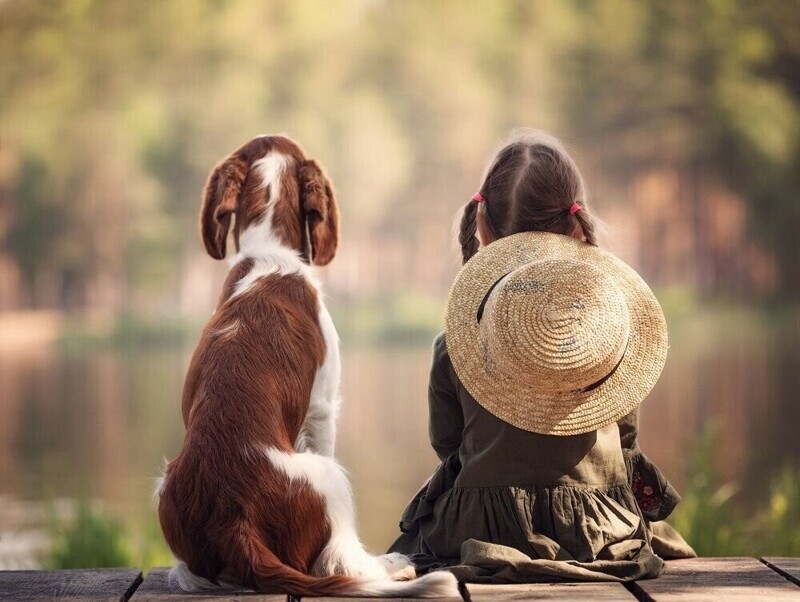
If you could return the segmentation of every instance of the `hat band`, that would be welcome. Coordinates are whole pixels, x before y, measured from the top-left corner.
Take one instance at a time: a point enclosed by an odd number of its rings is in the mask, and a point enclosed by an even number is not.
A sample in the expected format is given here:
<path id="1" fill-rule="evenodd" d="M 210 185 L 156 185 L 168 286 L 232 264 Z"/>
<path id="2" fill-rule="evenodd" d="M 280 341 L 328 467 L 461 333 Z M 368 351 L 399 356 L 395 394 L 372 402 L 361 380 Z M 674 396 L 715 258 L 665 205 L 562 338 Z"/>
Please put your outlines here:
<path id="1" fill-rule="evenodd" d="M 629 346 L 630 337 L 628 337 L 625 347 L 619 360 L 609 373 L 608 373 L 599 380 L 584 388 L 577 390 L 577 392 L 582 393 L 587 393 L 592 391 L 598 388 L 610 378 L 617 370 L 620 366 L 624 358 Z"/>
<path id="2" fill-rule="evenodd" d="M 492 292 L 503 279 L 511 273 L 510 271 L 504 274 L 493 283 L 489 288 L 485 294 L 479 306 L 477 311 L 476 318 L 477 323 L 480 323 L 485 309 L 485 307 Z"/>

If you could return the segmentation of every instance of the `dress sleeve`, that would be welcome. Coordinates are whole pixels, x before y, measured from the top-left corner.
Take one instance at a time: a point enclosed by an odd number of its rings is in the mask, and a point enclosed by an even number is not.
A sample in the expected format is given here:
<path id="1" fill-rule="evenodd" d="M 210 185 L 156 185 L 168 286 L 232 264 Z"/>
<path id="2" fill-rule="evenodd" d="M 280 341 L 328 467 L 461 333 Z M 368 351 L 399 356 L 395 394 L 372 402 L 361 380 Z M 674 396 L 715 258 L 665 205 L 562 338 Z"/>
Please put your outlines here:
<path id="1" fill-rule="evenodd" d="M 638 443 L 637 439 L 638 435 L 639 411 L 638 405 L 635 410 L 618 421 L 621 443 L 624 450 L 633 450 L 638 447 Z"/>
<path id="2" fill-rule="evenodd" d="M 681 499 L 678 493 L 658 467 L 643 453 L 639 446 L 638 439 L 639 407 L 634 411 L 618 421 L 620 439 L 632 489 L 638 505 L 644 516 L 651 521 L 660 521 L 665 519 L 670 515 Z"/>
<path id="3" fill-rule="evenodd" d="M 462 434 L 464 423 L 462 409 L 457 396 L 455 374 L 447 350 L 443 332 L 435 339 L 433 347 L 433 357 L 428 390 L 429 412 L 429 434 L 432 446 L 440 460 L 444 461 L 449 456 L 457 452 L 461 444 Z"/>

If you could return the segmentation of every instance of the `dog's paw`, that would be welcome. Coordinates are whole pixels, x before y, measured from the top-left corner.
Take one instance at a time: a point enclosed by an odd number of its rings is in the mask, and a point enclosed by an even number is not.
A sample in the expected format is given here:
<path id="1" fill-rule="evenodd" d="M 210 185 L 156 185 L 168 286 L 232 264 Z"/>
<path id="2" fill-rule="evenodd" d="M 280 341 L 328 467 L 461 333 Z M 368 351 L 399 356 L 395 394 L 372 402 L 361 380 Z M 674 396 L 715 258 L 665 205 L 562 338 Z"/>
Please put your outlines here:
<path id="1" fill-rule="evenodd" d="M 383 563 L 378 558 L 365 554 L 360 558 L 353 558 L 349 559 L 342 573 L 353 578 L 369 581 L 382 580 L 389 578 L 389 573 Z"/>
<path id="2" fill-rule="evenodd" d="M 368 553 L 356 537 L 333 537 L 312 566 L 312 574 L 319 576 L 342 575 L 365 581 L 385 580 L 389 578 L 389 574 L 384 565 L 378 558 Z"/>
<path id="3" fill-rule="evenodd" d="M 398 553 L 390 553 L 377 557 L 378 561 L 382 564 L 391 579 L 399 581 L 404 580 L 413 580 L 416 576 L 416 572 L 414 566 L 406 556 Z"/>

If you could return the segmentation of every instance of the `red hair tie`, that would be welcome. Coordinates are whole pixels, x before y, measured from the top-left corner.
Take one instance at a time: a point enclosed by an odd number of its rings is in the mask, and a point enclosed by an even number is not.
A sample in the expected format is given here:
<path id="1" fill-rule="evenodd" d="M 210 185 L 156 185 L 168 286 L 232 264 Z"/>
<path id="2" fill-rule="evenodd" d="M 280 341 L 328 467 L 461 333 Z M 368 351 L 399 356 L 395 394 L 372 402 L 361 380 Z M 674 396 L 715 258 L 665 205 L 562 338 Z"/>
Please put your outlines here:
<path id="1" fill-rule="evenodd" d="M 485 200 L 483 196 L 480 192 L 477 192 L 473 195 L 472 200 L 479 203 L 484 201 Z"/>
<path id="2" fill-rule="evenodd" d="M 569 215 L 573 215 L 581 211 L 582 207 L 576 202 L 574 203 L 573 203 L 569 209 Z"/>

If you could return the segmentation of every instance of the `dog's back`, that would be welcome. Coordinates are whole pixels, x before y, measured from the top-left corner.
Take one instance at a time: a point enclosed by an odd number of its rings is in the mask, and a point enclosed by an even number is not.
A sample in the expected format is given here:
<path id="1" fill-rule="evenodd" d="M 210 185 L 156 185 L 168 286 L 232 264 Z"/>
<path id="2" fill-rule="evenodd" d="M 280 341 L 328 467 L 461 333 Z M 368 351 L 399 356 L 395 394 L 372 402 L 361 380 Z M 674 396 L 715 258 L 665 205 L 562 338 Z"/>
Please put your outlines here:
<path id="1" fill-rule="evenodd" d="M 224 258 L 230 225 L 238 251 L 215 312 L 203 332 L 186 377 L 182 407 L 186 433 L 181 453 L 167 466 L 159 489 L 159 516 L 167 543 L 180 561 L 171 574 L 177 585 L 187 590 L 226 585 L 302 595 L 442 596 L 457 593 L 452 574 L 430 575 L 405 584 L 390 581 L 415 577 L 408 559 L 398 554 L 374 557 L 364 549 L 356 533 L 352 495 L 346 474 L 333 458 L 339 377 L 338 340 L 308 267 L 308 260 L 323 266 L 334 257 L 338 235 L 338 214 L 331 186 L 319 167 L 294 142 L 282 137 L 255 138 L 215 168 L 206 186 L 200 220 L 203 240 L 210 256 Z"/>
<path id="2" fill-rule="evenodd" d="M 306 573 L 329 537 L 323 503 L 310 487 L 289 487 L 289 477 L 273 467 L 265 455 L 269 448 L 291 453 L 306 415 L 315 374 L 325 355 L 325 344 L 317 321 L 318 307 L 316 293 L 300 275 L 271 275 L 258 280 L 250 289 L 222 303 L 205 328 L 186 377 L 183 405 L 186 428 L 183 449 L 169 465 L 161 492 L 159 510 L 165 537 L 171 548 L 193 573 L 214 582 L 223 573 L 227 579 L 254 586 L 246 572 L 236 569 L 249 530 L 270 542 L 272 550 L 296 569 Z"/>

